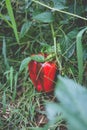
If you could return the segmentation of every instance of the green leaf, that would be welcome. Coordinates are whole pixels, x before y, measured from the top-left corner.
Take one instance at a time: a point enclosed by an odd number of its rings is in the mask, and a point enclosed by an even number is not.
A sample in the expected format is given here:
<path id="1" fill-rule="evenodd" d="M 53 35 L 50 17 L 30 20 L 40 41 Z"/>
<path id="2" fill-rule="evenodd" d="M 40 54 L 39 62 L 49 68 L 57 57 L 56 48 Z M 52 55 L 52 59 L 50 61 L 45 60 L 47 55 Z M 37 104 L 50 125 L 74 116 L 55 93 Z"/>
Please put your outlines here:
<path id="1" fill-rule="evenodd" d="M 32 24 L 32 22 L 26 21 L 26 23 L 24 23 L 21 29 L 20 36 L 21 38 L 24 37 L 24 36 L 28 31 L 30 28 Z"/>
<path id="2" fill-rule="evenodd" d="M 42 46 L 41 52 L 46 53 L 50 53 L 54 52 L 54 48 L 53 47 L 55 46 L 52 46 L 44 42 L 40 42 L 41 48 Z"/>
<path id="3" fill-rule="evenodd" d="M 10 20 L 8 16 L 2 15 L 0 12 L 0 19 L 3 19 L 12 29 L 12 23 L 11 25 Z"/>
<path id="4" fill-rule="evenodd" d="M 60 114 L 61 111 L 57 108 L 59 108 L 58 105 L 58 104 L 51 102 L 53 103 L 50 103 L 46 104 L 46 108 L 47 116 L 51 124 L 56 123 L 56 120 L 58 122 L 62 121 L 63 117 L 62 119 L 62 115 L 58 116 L 58 118 L 56 118 L 56 115 Z"/>
<path id="5" fill-rule="evenodd" d="M 12 7 L 11 2 L 10 0 L 6 0 L 6 5 L 8 12 L 8 13 L 10 17 L 13 29 L 17 42 L 19 43 L 19 39 L 18 35 L 16 22 L 14 16 Z"/>
<path id="6" fill-rule="evenodd" d="M 61 45 L 61 49 L 64 56 L 65 55 L 66 58 L 69 58 L 74 54 L 75 50 L 75 45 L 76 45 L 74 41 L 75 41 L 77 33 L 78 33 L 78 28 L 76 28 L 66 34 L 65 33 L 61 28 L 61 30 L 63 33 L 64 37 L 61 37 L 60 41 Z"/>
<path id="7" fill-rule="evenodd" d="M 33 19 L 37 20 L 41 22 L 48 23 L 50 23 L 54 21 L 54 18 L 51 12 L 45 12 L 41 13 L 35 16 L 33 16 Z"/>
<path id="8" fill-rule="evenodd" d="M 85 28 L 79 32 L 76 39 L 76 43 L 77 55 L 78 65 L 78 69 L 79 73 L 78 71 L 79 82 L 82 83 L 83 77 L 83 73 L 84 69 L 83 64 L 83 52 L 82 41 L 82 37 L 83 33 L 87 30 L 87 28 Z"/>
<path id="9" fill-rule="evenodd" d="M 44 56 L 40 55 L 33 55 L 32 54 L 31 59 L 36 61 L 39 62 L 44 62 Z"/>
<path id="10" fill-rule="evenodd" d="M 58 105 L 58 110 L 60 110 L 63 114 L 64 118 L 67 120 L 69 125 L 68 124 L 68 129 L 71 130 L 86 130 L 87 128 L 87 89 L 84 87 L 83 87 L 72 80 L 68 79 L 69 78 L 64 78 L 60 76 L 59 75 L 56 86 L 55 95 L 60 102 Z"/>
<path id="11" fill-rule="evenodd" d="M 25 58 L 21 63 L 20 67 L 19 72 L 23 71 L 26 67 L 27 69 L 28 64 L 31 60 L 31 58 L 29 57 L 27 58 Z"/>
<path id="12" fill-rule="evenodd" d="M 48 103 L 46 106 L 47 115 L 49 120 L 54 120 L 54 118 L 56 114 L 57 112 L 58 114 L 58 108 L 56 103 Z M 53 112 L 53 110 L 54 110 L 54 111 Z"/>
<path id="13" fill-rule="evenodd" d="M 62 0 L 52 0 L 54 4 L 54 8 L 56 8 L 60 10 L 66 9 L 67 7 L 65 5 L 65 0 L 60 1 Z"/>

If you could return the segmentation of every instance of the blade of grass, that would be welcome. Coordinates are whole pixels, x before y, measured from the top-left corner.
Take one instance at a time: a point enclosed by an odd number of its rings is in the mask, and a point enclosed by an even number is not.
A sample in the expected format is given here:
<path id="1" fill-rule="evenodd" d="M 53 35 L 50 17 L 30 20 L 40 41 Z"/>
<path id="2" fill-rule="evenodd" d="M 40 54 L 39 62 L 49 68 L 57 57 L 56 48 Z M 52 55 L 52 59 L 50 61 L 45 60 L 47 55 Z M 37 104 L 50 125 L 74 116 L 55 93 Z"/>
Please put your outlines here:
<path id="1" fill-rule="evenodd" d="M 19 43 L 19 39 L 18 35 L 16 22 L 14 17 L 13 10 L 11 5 L 11 1 L 10 0 L 6 0 L 6 5 L 8 12 L 8 13 L 10 17 L 13 29 L 17 42 Z"/>
<path id="2" fill-rule="evenodd" d="M 5 90 L 2 97 L 3 110 L 3 113 L 7 112 L 6 111 L 6 95 Z"/>
<path id="3" fill-rule="evenodd" d="M 77 50 L 77 54 L 78 68 L 78 72 L 79 70 L 78 75 L 79 79 L 79 83 L 82 83 L 83 77 L 83 70 L 84 72 L 83 63 L 83 55 L 82 42 L 82 37 L 83 33 L 87 30 L 87 28 L 85 28 L 79 32 L 76 38 L 76 50 L 77 48 L 76 52 Z"/>
<path id="4" fill-rule="evenodd" d="M 9 66 L 6 54 L 6 44 L 5 37 L 3 37 L 3 41 L 2 52 L 4 58 L 4 62 L 6 66 L 6 69 L 9 69 Z"/>
<path id="5" fill-rule="evenodd" d="M 18 73 L 16 73 L 14 79 L 14 89 L 12 99 L 12 101 L 14 101 L 16 97 L 16 90 L 18 77 Z"/>
<path id="6" fill-rule="evenodd" d="M 10 80 L 10 86 L 12 92 L 13 80 L 13 72 L 14 70 L 12 66 L 10 69 L 10 78 L 9 76 Z"/>

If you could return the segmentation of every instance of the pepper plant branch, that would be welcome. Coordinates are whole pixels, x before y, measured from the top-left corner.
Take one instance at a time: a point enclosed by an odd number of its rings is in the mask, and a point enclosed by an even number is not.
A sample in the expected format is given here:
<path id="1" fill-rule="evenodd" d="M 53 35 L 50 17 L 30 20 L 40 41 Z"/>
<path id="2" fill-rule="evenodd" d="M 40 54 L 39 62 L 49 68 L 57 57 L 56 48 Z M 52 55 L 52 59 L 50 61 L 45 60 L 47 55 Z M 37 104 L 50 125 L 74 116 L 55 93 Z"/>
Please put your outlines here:
<path id="1" fill-rule="evenodd" d="M 34 2 L 45 7 L 54 11 L 58 11 L 58 12 L 72 16 L 77 18 L 82 19 L 87 21 L 87 18 L 74 14 L 66 11 L 60 10 L 56 8 L 51 7 L 41 2 L 35 0 L 31 0 Z"/>
<path id="2" fill-rule="evenodd" d="M 51 28 L 53 39 L 54 43 L 54 47 L 55 55 L 57 55 L 57 52 L 56 47 L 57 49 L 56 42 L 56 38 L 53 26 L 53 24 L 51 24 Z"/>
<path id="3" fill-rule="evenodd" d="M 61 63 L 57 54 L 57 46 L 55 33 L 52 22 L 51 25 L 51 29 L 53 38 L 54 44 L 54 48 L 56 59 L 57 62 L 59 66 L 60 74 L 62 70 L 62 68 Z"/>

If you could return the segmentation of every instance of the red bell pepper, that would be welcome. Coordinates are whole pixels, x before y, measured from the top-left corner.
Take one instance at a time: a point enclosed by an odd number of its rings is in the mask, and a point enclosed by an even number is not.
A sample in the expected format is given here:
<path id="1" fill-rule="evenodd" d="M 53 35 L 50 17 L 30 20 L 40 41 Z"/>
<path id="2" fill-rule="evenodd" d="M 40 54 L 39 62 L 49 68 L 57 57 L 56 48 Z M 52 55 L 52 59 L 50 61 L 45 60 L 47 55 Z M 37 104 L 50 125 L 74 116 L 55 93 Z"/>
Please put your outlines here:
<path id="1" fill-rule="evenodd" d="M 30 76 L 30 78 L 32 82 L 37 90 L 37 91 L 41 92 L 39 91 L 48 92 L 49 92 L 53 90 L 54 88 L 54 82 L 56 74 L 56 65 L 55 61 L 46 62 L 42 63 L 31 60 L 33 61 L 29 62 L 28 67 L 29 72 Z M 48 55 L 44 54 L 44 58 L 45 57 Z"/>

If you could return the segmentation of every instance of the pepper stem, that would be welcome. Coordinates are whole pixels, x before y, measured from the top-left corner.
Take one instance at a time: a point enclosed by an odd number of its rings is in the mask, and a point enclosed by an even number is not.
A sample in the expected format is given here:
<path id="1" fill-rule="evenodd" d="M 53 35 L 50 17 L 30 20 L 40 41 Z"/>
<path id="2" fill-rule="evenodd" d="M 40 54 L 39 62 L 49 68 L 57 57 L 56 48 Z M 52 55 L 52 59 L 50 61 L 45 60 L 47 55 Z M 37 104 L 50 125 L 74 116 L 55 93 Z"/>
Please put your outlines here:
<path id="1" fill-rule="evenodd" d="M 55 57 L 56 56 L 55 53 L 49 55 L 45 58 L 45 62 L 48 61 L 52 61 Z"/>

